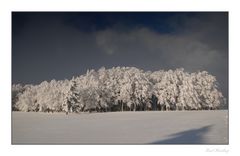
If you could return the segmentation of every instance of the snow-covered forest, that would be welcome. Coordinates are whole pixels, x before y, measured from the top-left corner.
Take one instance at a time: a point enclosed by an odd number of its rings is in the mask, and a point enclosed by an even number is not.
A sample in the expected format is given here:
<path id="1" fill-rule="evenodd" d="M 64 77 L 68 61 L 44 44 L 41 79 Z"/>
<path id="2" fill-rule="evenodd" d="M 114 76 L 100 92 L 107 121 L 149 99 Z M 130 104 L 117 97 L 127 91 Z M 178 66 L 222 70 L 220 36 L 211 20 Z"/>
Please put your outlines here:
<path id="1" fill-rule="evenodd" d="M 222 109 L 227 102 L 218 88 L 218 84 L 214 76 L 205 71 L 201 71 L 194 73 L 190 73 L 186 72 L 182 69 L 171 70 L 165 71 L 161 70 L 152 72 L 148 71 L 146 72 L 140 69 L 133 67 L 114 67 L 110 69 L 106 69 L 103 67 L 97 71 L 93 70 L 87 71 L 86 74 L 74 77 L 70 80 L 51 80 L 50 82 L 44 81 L 37 85 L 30 85 L 12 84 L 12 111 L 23 111 L 27 112 L 31 111 L 36 112 L 77 112 L 95 111 L 99 112 L 120 111 L 136 111 L 159 110 L 163 111 L 172 110 L 201 110 Z"/>

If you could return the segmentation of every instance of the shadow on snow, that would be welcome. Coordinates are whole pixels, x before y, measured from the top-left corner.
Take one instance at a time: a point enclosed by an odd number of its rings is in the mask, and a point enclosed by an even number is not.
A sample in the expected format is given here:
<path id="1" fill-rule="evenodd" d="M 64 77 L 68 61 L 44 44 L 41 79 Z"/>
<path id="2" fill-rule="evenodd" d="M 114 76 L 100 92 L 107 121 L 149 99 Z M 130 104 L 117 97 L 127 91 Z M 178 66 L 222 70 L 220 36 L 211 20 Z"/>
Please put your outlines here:
<path id="1" fill-rule="evenodd" d="M 198 129 L 193 129 L 177 133 L 168 136 L 170 137 L 169 139 L 161 140 L 156 141 L 149 144 L 204 144 L 206 143 L 204 139 L 204 135 L 210 130 L 213 125 L 209 125 Z"/>

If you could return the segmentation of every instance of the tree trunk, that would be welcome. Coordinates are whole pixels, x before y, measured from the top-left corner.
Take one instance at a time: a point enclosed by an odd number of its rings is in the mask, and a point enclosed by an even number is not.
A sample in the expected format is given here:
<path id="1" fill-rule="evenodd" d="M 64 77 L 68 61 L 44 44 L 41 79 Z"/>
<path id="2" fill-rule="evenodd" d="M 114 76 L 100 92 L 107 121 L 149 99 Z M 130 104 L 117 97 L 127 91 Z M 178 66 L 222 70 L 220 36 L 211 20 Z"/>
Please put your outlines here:
<path id="1" fill-rule="evenodd" d="M 123 113 L 123 101 L 121 99 L 121 109 Z"/>

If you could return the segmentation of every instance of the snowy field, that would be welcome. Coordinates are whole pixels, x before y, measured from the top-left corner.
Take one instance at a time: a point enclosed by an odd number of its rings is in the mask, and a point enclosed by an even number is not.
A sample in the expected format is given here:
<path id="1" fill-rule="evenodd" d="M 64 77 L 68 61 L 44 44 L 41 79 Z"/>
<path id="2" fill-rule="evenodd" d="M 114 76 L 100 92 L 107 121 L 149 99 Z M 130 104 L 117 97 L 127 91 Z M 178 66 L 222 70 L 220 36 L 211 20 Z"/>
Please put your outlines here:
<path id="1" fill-rule="evenodd" d="M 63 113 L 34 113 L 12 112 L 12 143 L 15 144 L 228 144 L 228 111 L 218 111 L 180 111 L 162 112 L 158 111 L 152 112 L 122 112 L 100 113 L 94 113 L 72 114 L 66 115 Z"/>

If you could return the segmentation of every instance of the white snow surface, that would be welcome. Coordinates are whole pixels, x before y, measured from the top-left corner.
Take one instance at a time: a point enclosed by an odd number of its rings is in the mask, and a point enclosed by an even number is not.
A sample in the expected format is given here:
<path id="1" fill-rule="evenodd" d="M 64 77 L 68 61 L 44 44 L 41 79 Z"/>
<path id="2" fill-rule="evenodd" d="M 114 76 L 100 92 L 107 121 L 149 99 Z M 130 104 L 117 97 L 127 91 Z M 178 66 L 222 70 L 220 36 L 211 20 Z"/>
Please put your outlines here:
<path id="1" fill-rule="evenodd" d="M 89 113 L 71 114 L 67 115 L 63 113 L 47 113 L 25 112 L 12 112 L 12 144 L 228 144 L 228 110 L 212 110 L 210 111 L 174 111 L 164 112 L 160 111 L 142 112 L 120 112 L 98 113 Z"/>

